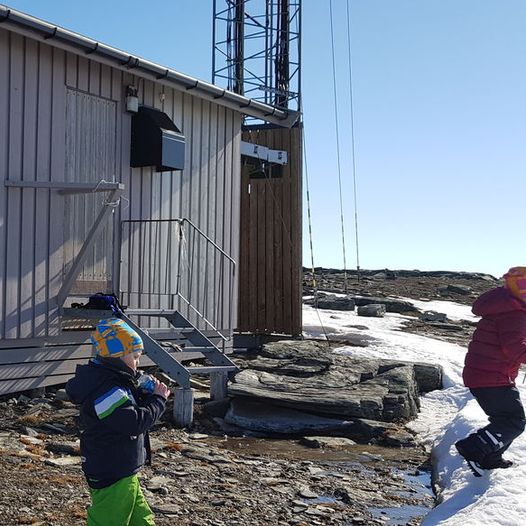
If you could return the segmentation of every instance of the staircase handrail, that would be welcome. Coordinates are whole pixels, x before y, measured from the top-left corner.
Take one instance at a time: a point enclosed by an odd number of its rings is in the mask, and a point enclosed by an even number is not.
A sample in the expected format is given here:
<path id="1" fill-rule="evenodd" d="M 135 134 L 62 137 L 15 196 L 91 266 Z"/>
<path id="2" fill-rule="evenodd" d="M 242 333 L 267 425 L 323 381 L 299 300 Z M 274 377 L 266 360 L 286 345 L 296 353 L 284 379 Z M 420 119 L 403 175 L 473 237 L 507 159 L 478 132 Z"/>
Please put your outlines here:
<path id="1" fill-rule="evenodd" d="M 234 281 L 236 273 L 236 261 L 194 223 L 187 218 L 160 219 L 127 219 L 121 221 L 121 229 L 124 224 L 141 223 L 175 223 L 179 225 L 179 238 L 184 238 L 184 227 L 185 223 L 195 231 L 208 245 L 212 246 L 231 267 L 231 278 L 228 294 L 229 303 L 232 305 L 233 299 Z M 208 326 L 217 333 L 223 341 L 227 341 L 231 338 L 225 335 L 216 327 L 214 323 L 207 318 L 205 314 L 192 304 L 192 301 L 183 294 L 180 289 L 180 284 L 181 266 L 180 262 L 182 250 L 182 244 L 180 244 L 178 250 L 178 273 L 176 285 L 176 290 L 171 297 L 178 297 Z M 220 288 L 223 289 L 224 277 L 221 271 L 221 277 Z"/>

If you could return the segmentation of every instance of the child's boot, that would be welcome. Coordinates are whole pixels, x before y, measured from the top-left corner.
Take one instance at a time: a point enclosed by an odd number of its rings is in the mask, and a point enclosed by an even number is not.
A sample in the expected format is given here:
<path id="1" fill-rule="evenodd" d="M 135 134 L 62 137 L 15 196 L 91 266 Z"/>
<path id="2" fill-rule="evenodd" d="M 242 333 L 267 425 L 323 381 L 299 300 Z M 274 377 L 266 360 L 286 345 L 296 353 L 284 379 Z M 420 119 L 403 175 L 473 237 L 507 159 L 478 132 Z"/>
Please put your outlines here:
<path id="1" fill-rule="evenodd" d="M 512 467 L 513 463 L 512 461 L 503 458 L 500 453 L 494 453 L 496 454 L 491 454 L 486 457 L 480 464 L 483 469 L 504 469 Z"/>
<path id="2" fill-rule="evenodd" d="M 485 458 L 492 454 L 495 454 L 495 450 L 489 442 L 479 433 L 475 433 L 470 435 L 466 438 L 456 442 L 455 446 L 460 455 L 464 458 L 475 476 L 481 477 L 485 469 L 493 469 L 491 468 L 486 468 L 483 463 Z"/>

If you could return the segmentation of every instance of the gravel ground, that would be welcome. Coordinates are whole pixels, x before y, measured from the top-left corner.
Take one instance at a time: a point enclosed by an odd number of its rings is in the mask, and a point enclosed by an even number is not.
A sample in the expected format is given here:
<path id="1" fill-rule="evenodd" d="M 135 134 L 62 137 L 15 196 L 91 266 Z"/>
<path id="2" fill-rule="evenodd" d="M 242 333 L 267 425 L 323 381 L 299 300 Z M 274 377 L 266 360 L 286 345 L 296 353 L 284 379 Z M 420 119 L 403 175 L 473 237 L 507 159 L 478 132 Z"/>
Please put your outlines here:
<path id="1" fill-rule="evenodd" d="M 297 440 L 277 440 L 224 437 L 198 431 L 209 431 L 209 424 L 196 421 L 192 433 L 171 428 L 168 422 L 163 422 L 153 431 L 154 463 L 143 471 L 142 482 L 147 498 L 156 514 L 157 525 L 262 525 L 311 525 L 384 524 L 390 508 L 414 506 L 417 511 L 398 524 L 417 525 L 424 511 L 434 503 L 429 491 L 423 486 L 429 483 L 426 453 L 418 447 L 401 450 L 368 445 L 352 445 L 337 449 L 313 449 L 299 444 Z M 71 526 L 85 523 L 89 495 L 81 472 L 75 417 L 77 410 L 71 403 L 53 399 L 50 392 L 45 398 L 10 400 L 0 403 L 0 512 L 2 526 L 21 525 Z"/>
<path id="2" fill-rule="evenodd" d="M 190 430 L 172 429 L 167 417 L 152 432 L 155 452 L 153 465 L 142 471 L 142 483 L 147 498 L 155 512 L 157 525 L 219 526 L 324 525 L 417 525 L 433 501 L 429 488 L 428 453 L 419 447 L 400 449 L 366 445 L 313 449 L 300 444 L 296 439 L 282 440 L 225 437 L 206 419 L 198 401 L 196 407 L 196 421 Z M 0 401 L 0 526 L 30 525 L 67 526 L 84 524 L 90 496 L 80 469 L 78 452 L 77 409 L 69 402 L 56 399 L 54 390 L 50 390 L 42 397 L 15 396 Z M 499 283 L 490 277 L 452 273 L 442 275 L 419 273 L 409 276 L 398 276 L 379 271 L 363 275 L 359 282 L 351 275 L 346 288 L 349 294 L 450 300 L 470 305 L 476 296 Z M 454 328 L 424 323 L 415 316 L 406 325 L 405 330 L 466 345 L 473 330 L 473 324 L 461 322 L 450 323 Z M 343 273 L 319 268 L 316 280 L 321 291 L 344 292 Z M 306 272 L 304 292 L 309 292 L 312 280 Z M 463 292 L 453 291 L 455 285 L 466 287 Z"/>

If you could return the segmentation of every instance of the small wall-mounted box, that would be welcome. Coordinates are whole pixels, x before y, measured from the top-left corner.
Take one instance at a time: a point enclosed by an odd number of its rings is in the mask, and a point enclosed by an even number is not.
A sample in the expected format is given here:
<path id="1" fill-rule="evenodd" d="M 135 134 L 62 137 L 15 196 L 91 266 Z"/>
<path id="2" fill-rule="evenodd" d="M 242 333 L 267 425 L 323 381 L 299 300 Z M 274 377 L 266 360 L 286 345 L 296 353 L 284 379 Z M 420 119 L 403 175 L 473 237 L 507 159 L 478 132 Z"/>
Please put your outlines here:
<path id="1" fill-rule="evenodd" d="M 132 167 L 155 166 L 157 172 L 177 170 L 183 170 L 185 161 L 185 137 L 169 117 L 162 111 L 144 106 L 140 106 L 137 113 L 132 116 L 131 150 L 130 163 Z"/>

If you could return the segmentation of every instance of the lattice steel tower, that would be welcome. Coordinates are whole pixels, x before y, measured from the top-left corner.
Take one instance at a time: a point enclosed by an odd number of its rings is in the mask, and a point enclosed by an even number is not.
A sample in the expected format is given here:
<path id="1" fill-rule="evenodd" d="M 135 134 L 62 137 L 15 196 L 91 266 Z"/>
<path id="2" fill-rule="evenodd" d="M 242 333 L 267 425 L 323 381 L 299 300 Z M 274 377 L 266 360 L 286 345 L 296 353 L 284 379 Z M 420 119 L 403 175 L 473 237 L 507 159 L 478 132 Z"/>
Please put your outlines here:
<path id="1" fill-rule="evenodd" d="M 213 51 L 212 64 L 214 84 L 221 85 L 232 91 L 283 109 L 300 110 L 301 74 L 301 0 L 213 0 Z"/>

